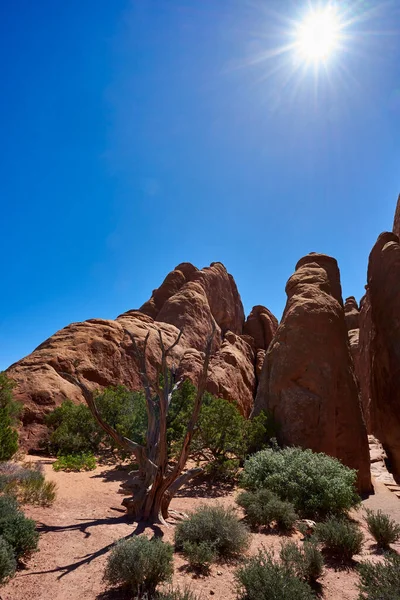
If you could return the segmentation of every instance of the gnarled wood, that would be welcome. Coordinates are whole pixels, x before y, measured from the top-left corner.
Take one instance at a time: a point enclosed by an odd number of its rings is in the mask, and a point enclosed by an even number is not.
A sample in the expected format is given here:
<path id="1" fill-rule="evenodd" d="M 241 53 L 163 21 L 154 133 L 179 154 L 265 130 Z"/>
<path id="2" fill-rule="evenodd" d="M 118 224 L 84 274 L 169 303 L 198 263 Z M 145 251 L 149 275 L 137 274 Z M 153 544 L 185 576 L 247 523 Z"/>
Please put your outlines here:
<path id="1" fill-rule="evenodd" d="M 173 465 L 169 464 L 167 446 L 167 418 L 173 394 L 181 382 L 174 382 L 174 373 L 168 368 L 167 359 L 173 349 L 179 342 L 182 335 L 182 330 L 174 342 L 166 348 L 163 341 L 161 332 L 159 332 L 159 341 L 161 353 L 161 362 L 154 381 L 150 381 L 147 368 L 146 351 L 149 335 L 145 338 L 142 349 L 140 349 L 135 338 L 129 331 L 125 330 L 132 343 L 132 350 L 140 369 L 140 375 L 145 394 L 148 422 L 145 447 L 121 435 L 103 419 L 97 408 L 94 395 L 78 377 L 62 372 L 61 376 L 81 389 L 88 406 L 97 422 L 107 434 L 111 436 L 118 445 L 133 456 L 139 468 L 131 474 L 131 480 L 125 483 L 122 488 L 131 490 L 132 496 L 124 499 L 122 503 L 135 518 L 166 524 L 170 502 L 178 490 L 191 479 L 203 471 L 198 467 L 184 472 L 196 423 L 199 417 L 207 381 L 207 376 L 215 327 L 214 325 L 206 344 L 202 370 L 199 379 L 193 409 L 178 458 Z"/>

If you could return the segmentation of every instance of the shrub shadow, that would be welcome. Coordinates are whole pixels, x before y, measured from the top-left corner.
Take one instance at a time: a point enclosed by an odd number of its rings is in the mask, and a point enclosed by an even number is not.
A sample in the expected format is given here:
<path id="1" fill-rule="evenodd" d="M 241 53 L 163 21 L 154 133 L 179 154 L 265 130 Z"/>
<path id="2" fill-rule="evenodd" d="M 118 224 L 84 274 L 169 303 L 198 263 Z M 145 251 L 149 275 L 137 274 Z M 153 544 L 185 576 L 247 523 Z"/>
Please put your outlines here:
<path id="1" fill-rule="evenodd" d="M 107 590 L 103 592 L 96 596 L 96 600 L 132 600 L 132 592 L 125 588 L 119 587 L 120 588 L 115 588 Z"/>
<path id="2" fill-rule="evenodd" d="M 201 476 L 193 480 L 193 483 L 181 488 L 175 495 L 175 497 L 186 498 L 191 498 L 195 497 L 202 498 L 216 498 L 226 496 L 232 493 L 236 486 L 235 482 L 222 482 L 214 480 L 206 476 Z"/>

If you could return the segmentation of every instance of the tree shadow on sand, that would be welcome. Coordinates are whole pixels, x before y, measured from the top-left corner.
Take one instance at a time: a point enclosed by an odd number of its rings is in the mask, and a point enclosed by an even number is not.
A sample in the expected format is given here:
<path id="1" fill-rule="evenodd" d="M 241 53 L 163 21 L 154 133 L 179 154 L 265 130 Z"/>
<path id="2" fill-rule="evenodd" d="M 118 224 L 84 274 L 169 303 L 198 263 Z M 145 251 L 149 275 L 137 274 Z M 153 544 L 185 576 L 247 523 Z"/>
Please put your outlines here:
<path id="1" fill-rule="evenodd" d="M 135 469 L 131 466 L 127 467 L 116 466 L 115 468 L 111 469 L 106 469 L 98 473 L 94 474 L 90 476 L 91 479 L 100 478 L 105 482 L 121 482 L 125 481 L 129 479 L 129 472 Z"/>
<path id="2" fill-rule="evenodd" d="M 81 557 L 76 561 L 69 564 L 51 569 L 40 571 L 36 571 L 20 575 L 24 576 L 53 573 L 60 573 L 57 578 L 59 580 L 71 573 L 80 567 L 89 564 L 94 560 L 105 554 L 111 550 L 116 542 L 112 542 L 96 551 L 85 555 Z M 84 530 L 90 527 L 103 524 L 114 524 L 120 522 L 128 522 L 127 518 L 118 517 L 113 519 L 101 519 L 90 521 L 86 521 L 81 524 L 76 524 L 68 526 L 49 526 L 43 525 L 42 531 L 39 526 L 38 530 L 45 533 L 46 531 L 59 532 L 61 533 L 68 530 L 79 529 L 85 533 L 85 536 L 90 535 Z M 139 535 L 147 529 L 151 529 L 155 537 L 163 537 L 163 533 L 160 527 L 156 525 L 143 522 L 138 522 L 135 530 L 126 536 L 115 541 L 126 540 L 134 536 Z"/>

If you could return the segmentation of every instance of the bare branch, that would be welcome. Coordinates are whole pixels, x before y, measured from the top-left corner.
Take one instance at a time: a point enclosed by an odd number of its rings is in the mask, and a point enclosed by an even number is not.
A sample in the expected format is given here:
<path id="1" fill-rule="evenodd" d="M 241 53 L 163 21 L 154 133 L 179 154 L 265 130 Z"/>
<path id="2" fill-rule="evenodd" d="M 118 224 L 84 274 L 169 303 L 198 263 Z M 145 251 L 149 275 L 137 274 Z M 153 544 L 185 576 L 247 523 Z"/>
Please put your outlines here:
<path id="1" fill-rule="evenodd" d="M 143 465 L 145 462 L 149 462 L 146 456 L 144 447 L 121 435 L 117 431 L 104 421 L 99 412 L 96 405 L 93 394 L 84 383 L 77 378 L 65 372 L 59 372 L 59 375 L 71 383 L 80 388 L 90 410 L 98 423 L 102 428 L 107 433 L 113 438 L 116 443 L 126 450 L 134 454 L 139 464 Z"/>
<path id="2" fill-rule="evenodd" d="M 189 470 L 183 473 L 171 484 L 167 490 L 167 492 L 172 498 L 180 488 L 190 480 L 195 477 L 203 473 L 205 471 L 200 467 L 189 469 Z"/>
<path id="3" fill-rule="evenodd" d="M 187 461 L 189 455 L 190 445 L 193 436 L 193 432 L 199 416 L 202 404 L 204 392 L 206 388 L 209 363 L 211 355 L 212 344 L 215 333 L 215 324 L 213 321 L 212 329 L 206 345 L 202 371 L 200 375 L 193 410 L 183 442 L 180 454 L 173 470 L 166 478 L 168 488 L 182 471 Z"/>
<path id="4" fill-rule="evenodd" d="M 179 342 L 183 334 L 183 329 L 181 329 L 174 343 L 167 348 L 165 352 L 165 354 L 167 357 L 172 350 Z"/>

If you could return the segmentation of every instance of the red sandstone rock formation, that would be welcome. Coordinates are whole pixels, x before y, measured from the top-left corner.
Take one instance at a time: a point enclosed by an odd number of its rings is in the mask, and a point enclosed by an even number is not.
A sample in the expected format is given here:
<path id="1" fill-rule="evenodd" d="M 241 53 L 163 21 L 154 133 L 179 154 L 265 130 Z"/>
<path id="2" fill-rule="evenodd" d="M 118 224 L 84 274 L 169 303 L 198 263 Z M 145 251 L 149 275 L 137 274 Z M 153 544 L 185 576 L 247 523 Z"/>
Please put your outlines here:
<path id="1" fill-rule="evenodd" d="M 367 318 L 364 328 L 365 345 L 367 349 L 367 366 L 371 375 L 370 386 L 370 407 L 371 429 L 383 445 L 390 461 L 394 475 L 400 478 L 400 248 L 399 237 L 393 233 L 381 233 L 370 255 L 368 269 Z"/>
<path id="2" fill-rule="evenodd" d="M 400 195 L 399 195 L 395 213 L 393 227 L 393 233 L 399 237 L 400 239 Z"/>
<path id="3" fill-rule="evenodd" d="M 266 308 L 262 306 L 254 306 L 249 315 L 244 326 L 244 333 L 253 337 L 255 344 L 257 350 L 267 350 L 275 334 L 278 327 L 278 321 L 274 315 Z"/>
<path id="4" fill-rule="evenodd" d="M 374 429 L 373 418 L 373 410 L 371 404 L 371 375 L 372 359 L 371 355 L 373 332 L 373 325 L 371 315 L 371 306 L 369 293 L 367 289 L 366 295 L 360 300 L 360 317 L 358 363 L 358 374 L 362 407 L 368 433 L 371 434 Z"/>
<path id="5" fill-rule="evenodd" d="M 281 425 L 281 442 L 290 445 L 297 445 L 337 457 L 347 465 L 358 470 L 358 487 L 361 492 L 371 491 L 368 443 L 347 335 L 341 292 L 339 269 L 334 259 L 321 254 L 310 254 L 300 260 L 286 287 L 288 298 L 282 321 L 267 352 L 255 402 L 255 415 L 263 408 L 272 410 Z"/>
<path id="6" fill-rule="evenodd" d="M 72 324 L 53 335 L 28 356 L 11 366 L 6 373 L 17 382 L 16 395 L 24 404 L 22 442 L 26 449 L 35 448 L 45 428 L 43 416 L 66 398 L 82 402 L 79 390 L 57 374 L 61 371 L 78 374 L 91 389 L 121 384 L 133 389 L 141 388 L 138 372 L 129 337 L 123 330 L 129 330 L 141 343 L 149 331 L 148 357 L 150 366 L 153 371 L 159 360 L 158 330 L 162 332 L 166 344 L 171 343 L 183 328 L 183 335 L 170 360 L 178 367 L 178 373 L 196 382 L 201 363 L 201 354 L 213 324 L 216 330 L 208 386 L 209 391 L 238 404 L 243 414 L 250 415 L 256 388 L 256 368 L 260 368 L 260 350 L 267 347 L 277 322 L 274 316 L 264 307 L 255 307 L 252 312 L 256 317 L 249 317 L 251 333 L 247 329 L 244 336 L 244 311 L 235 282 L 221 263 L 214 263 L 201 271 L 189 263 L 182 263 L 169 273 L 162 284 L 139 310 L 131 310 L 112 320 L 93 319 L 85 322 Z"/>
<path id="7" fill-rule="evenodd" d="M 356 300 L 352 295 L 345 300 L 344 309 L 346 326 L 348 331 L 356 329 L 359 329 L 359 308 Z"/>
<path id="8" fill-rule="evenodd" d="M 356 299 L 352 296 L 347 298 L 344 305 L 345 320 L 348 333 L 348 337 L 351 353 L 353 359 L 356 378 L 360 389 L 360 349 L 359 344 L 360 328 L 360 314 L 358 305 Z M 366 420 L 366 416 L 363 411 L 365 422 Z"/>

